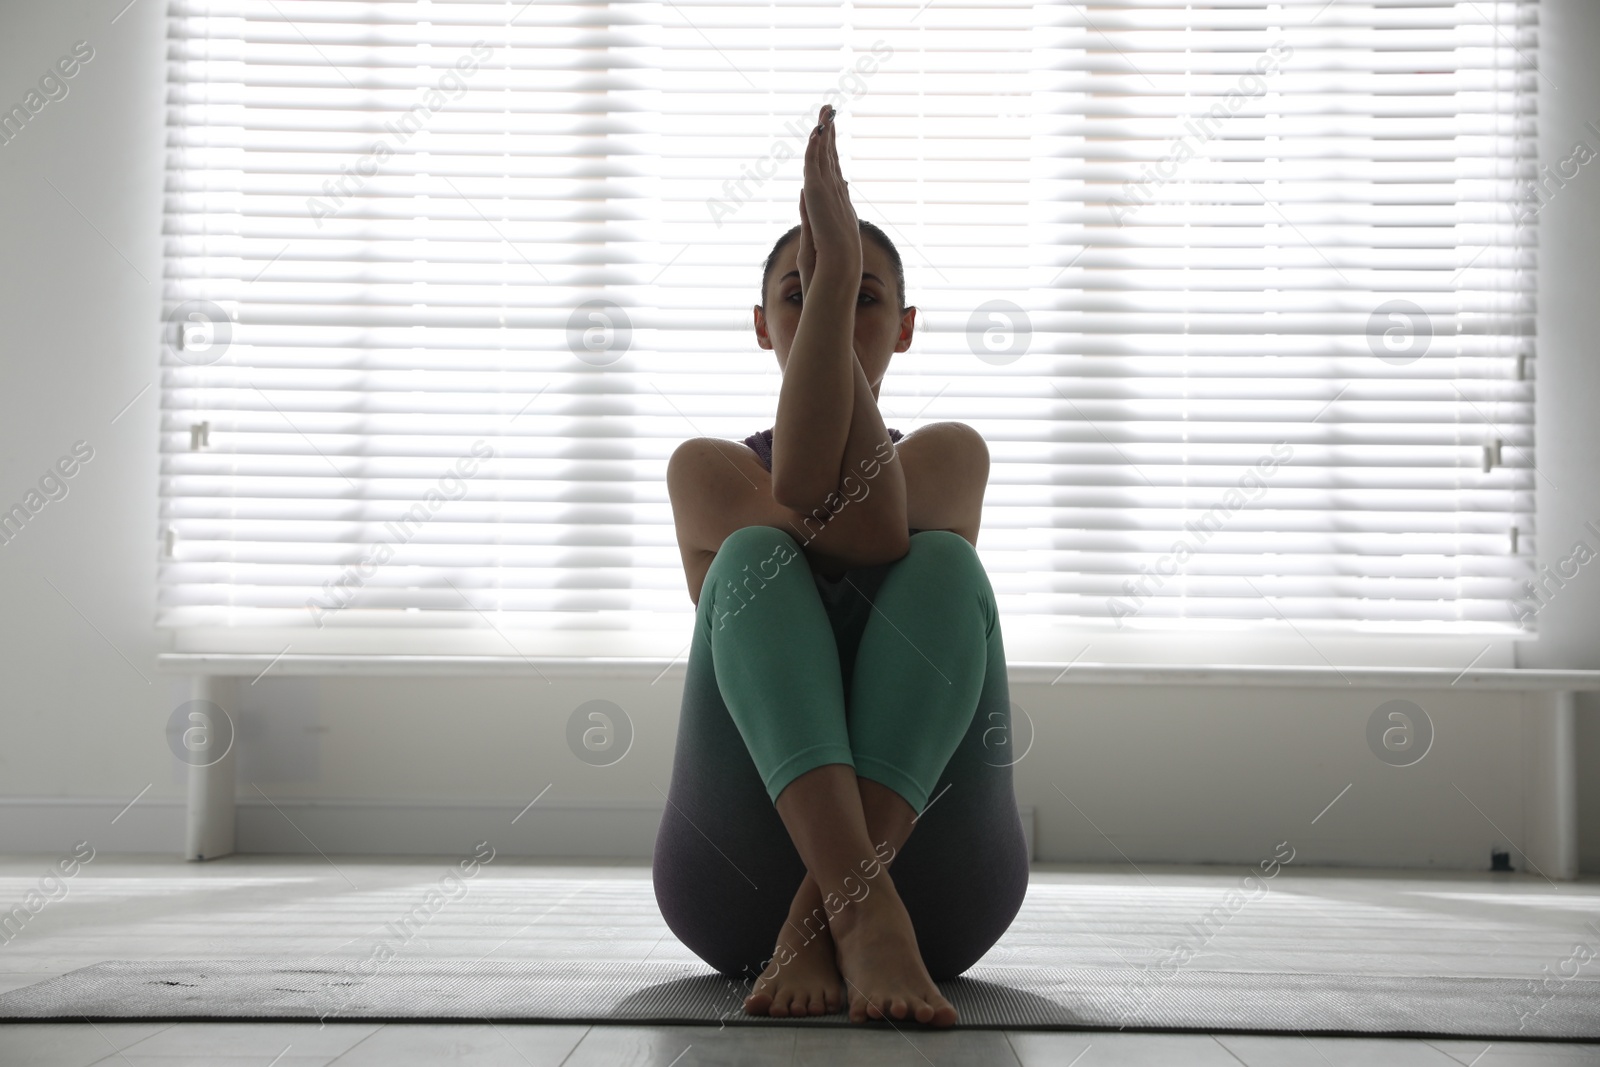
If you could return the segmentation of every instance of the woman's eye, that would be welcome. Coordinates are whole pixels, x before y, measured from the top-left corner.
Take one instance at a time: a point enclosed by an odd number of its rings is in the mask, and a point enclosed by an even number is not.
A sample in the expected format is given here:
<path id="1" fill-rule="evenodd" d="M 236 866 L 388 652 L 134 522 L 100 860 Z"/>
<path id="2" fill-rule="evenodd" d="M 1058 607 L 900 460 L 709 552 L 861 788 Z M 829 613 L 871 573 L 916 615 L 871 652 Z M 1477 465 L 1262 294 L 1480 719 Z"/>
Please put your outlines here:
<path id="1" fill-rule="evenodd" d="M 785 299 L 786 302 L 797 303 L 801 302 L 801 293 L 797 290 L 789 294 Z M 858 303 L 862 301 L 875 302 L 875 297 L 864 291 L 858 294 Z"/>

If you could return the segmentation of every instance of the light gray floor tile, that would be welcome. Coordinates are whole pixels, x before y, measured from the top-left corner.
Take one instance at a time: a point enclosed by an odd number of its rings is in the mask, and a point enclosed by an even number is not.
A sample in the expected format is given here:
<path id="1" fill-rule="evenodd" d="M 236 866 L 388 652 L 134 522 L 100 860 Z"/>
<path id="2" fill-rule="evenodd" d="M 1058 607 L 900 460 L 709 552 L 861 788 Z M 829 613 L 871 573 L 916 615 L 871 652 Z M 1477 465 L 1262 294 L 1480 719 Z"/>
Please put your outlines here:
<path id="1" fill-rule="evenodd" d="M 327 1067 L 334 1062 L 332 1058 L 324 1056 L 299 1057 L 291 1053 L 251 1055 L 184 1055 L 135 1056 L 130 1053 L 112 1054 L 95 1062 L 94 1067 Z"/>
<path id="2" fill-rule="evenodd" d="M 1382 1067 L 1460 1067 L 1453 1060 L 1438 1049 L 1421 1040 L 1237 1035 L 1218 1035 L 1215 1040 L 1228 1049 L 1246 1067 Z"/>
<path id="3" fill-rule="evenodd" d="M 1455 1041 L 1428 1039 L 1427 1043 L 1443 1052 L 1463 1067 L 1540 1067 L 1545 1064 L 1551 1067 L 1593 1067 L 1600 1064 L 1600 1046 L 1546 1042 L 1533 1043 L 1517 1042 Z"/>
<path id="4" fill-rule="evenodd" d="M 792 1063 L 796 1029 L 792 1027 L 708 1026 L 660 1027 L 632 1026 L 594 1026 L 562 1067 L 744 1067 L 750 1065 L 785 1067 Z"/>
<path id="5" fill-rule="evenodd" d="M 588 1028 L 583 1025 L 527 1024 L 409 1024 L 389 1023 L 333 1061 L 339 1067 L 434 1067 L 445 1064 L 461 1064 L 473 1067 L 556 1067 L 563 1064 Z"/>
<path id="6" fill-rule="evenodd" d="M 1082 1067 L 1144 1067 L 1148 1065 L 1182 1064 L 1186 1067 L 1239 1067 L 1238 1061 L 1208 1035 L 1123 1033 L 1104 1031 L 1064 1032 L 1010 1031 L 1007 1035 L 1023 1067 L 1064 1067 L 1075 1063 Z"/>
<path id="7" fill-rule="evenodd" d="M 859 1064 L 875 1067 L 926 1067 L 930 1061 L 938 1067 L 1017 1067 L 1018 1061 L 1004 1032 L 995 1030 L 956 1030 L 939 1031 L 897 1023 L 894 1027 L 875 1022 L 843 1028 L 798 1029 L 794 1052 L 793 1067 L 842 1067 Z"/>
<path id="8" fill-rule="evenodd" d="M 127 1056 L 234 1056 L 255 1057 L 265 1054 L 269 1059 L 288 1050 L 285 1057 L 338 1057 L 381 1028 L 382 1023 L 349 1021 L 319 1025 L 314 1023 L 182 1023 L 173 1025 L 124 1049 Z"/>
<path id="9" fill-rule="evenodd" d="M 169 1027 L 171 1023 L 101 1023 L 97 1024 L 21 1023 L 17 1024 L 0 1024 L 0 1064 L 4 1067 L 83 1067 Z"/>

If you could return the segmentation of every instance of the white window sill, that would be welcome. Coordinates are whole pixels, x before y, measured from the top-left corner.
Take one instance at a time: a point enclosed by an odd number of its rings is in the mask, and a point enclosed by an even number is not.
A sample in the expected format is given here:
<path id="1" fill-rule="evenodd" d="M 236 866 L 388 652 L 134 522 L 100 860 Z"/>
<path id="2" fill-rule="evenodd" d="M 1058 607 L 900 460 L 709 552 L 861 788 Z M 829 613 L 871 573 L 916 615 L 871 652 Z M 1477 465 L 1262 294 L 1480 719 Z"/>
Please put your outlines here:
<path id="1" fill-rule="evenodd" d="M 1014 684 L 1135 685 L 1405 689 L 1532 692 L 1600 690 L 1600 670 L 1485 668 L 1262 665 L 1124 664 L 1080 661 L 1072 664 L 1009 662 L 1008 679 Z M 681 679 L 687 666 L 684 659 L 479 656 L 381 655 L 169 653 L 158 656 L 161 671 L 176 674 L 258 678 L 264 676 L 402 676 L 628 678 L 655 680 L 668 674 Z"/>

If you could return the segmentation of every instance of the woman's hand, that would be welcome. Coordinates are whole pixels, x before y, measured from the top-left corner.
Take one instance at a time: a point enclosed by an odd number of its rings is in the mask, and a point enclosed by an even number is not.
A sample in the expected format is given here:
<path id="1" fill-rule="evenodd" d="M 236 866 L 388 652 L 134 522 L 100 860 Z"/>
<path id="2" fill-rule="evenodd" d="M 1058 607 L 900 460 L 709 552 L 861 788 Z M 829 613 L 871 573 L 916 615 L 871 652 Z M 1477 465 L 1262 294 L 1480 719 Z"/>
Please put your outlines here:
<path id="1" fill-rule="evenodd" d="M 819 112 L 819 122 L 808 142 L 804 164 L 804 183 L 800 198 L 801 229 L 797 250 L 797 269 L 799 273 L 802 301 L 818 266 L 827 274 L 846 280 L 852 294 L 859 285 L 862 263 L 859 226 L 840 167 L 837 151 L 835 109 L 825 104 Z"/>

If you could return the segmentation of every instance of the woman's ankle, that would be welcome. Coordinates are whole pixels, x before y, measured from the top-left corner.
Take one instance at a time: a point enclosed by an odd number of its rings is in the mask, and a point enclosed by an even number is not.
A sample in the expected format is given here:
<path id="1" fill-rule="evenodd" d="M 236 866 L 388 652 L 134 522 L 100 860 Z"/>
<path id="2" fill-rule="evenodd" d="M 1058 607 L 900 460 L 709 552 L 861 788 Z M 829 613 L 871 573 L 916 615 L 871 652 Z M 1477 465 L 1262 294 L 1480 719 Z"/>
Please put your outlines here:
<path id="1" fill-rule="evenodd" d="M 903 914 L 905 910 L 886 868 L 881 868 L 873 879 L 861 881 L 854 895 L 845 898 L 836 911 L 830 911 L 830 929 L 834 938 L 847 937 L 863 924 L 871 925 L 882 917 Z"/>
<path id="2" fill-rule="evenodd" d="M 820 906 L 810 914 L 791 914 L 778 934 L 777 942 L 786 944 L 796 951 L 816 943 L 831 941 L 831 916 Z"/>

